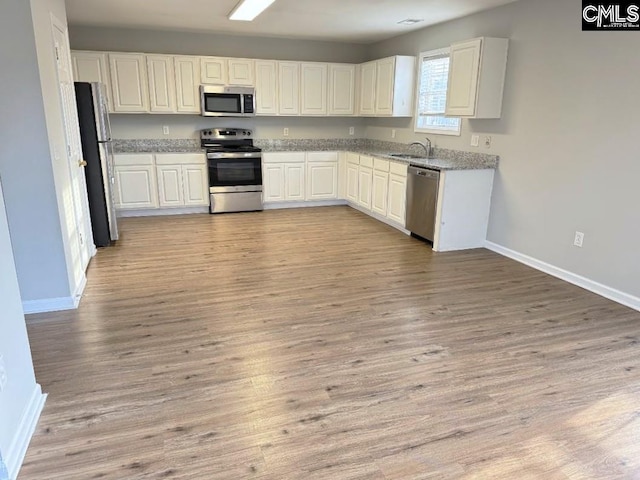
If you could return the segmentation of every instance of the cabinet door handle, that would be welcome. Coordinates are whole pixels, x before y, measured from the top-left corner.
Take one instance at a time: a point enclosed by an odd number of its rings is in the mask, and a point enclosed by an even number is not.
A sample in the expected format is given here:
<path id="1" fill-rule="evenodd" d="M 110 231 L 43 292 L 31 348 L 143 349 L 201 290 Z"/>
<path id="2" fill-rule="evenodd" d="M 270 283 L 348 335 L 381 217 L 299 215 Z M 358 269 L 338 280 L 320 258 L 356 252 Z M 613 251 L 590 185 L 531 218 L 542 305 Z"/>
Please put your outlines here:
<path id="1" fill-rule="evenodd" d="M 87 162 L 86 160 L 82 160 L 80 161 L 79 162 L 79 167 L 83 167 L 87 166 Z"/>

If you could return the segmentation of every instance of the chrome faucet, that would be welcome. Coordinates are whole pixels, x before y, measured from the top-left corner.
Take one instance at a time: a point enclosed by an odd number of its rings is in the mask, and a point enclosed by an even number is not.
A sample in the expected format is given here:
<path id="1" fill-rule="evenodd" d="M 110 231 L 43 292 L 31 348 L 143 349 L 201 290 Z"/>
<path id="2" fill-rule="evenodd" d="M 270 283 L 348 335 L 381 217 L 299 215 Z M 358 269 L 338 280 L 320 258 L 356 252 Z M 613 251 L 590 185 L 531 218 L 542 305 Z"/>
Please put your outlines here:
<path id="1" fill-rule="evenodd" d="M 432 148 L 431 140 L 427 137 L 425 137 L 425 142 L 421 142 L 417 141 L 410 143 L 409 146 L 418 145 L 419 145 L 424 148 L 426 154 L 426 158 L 431 158 Z"/>

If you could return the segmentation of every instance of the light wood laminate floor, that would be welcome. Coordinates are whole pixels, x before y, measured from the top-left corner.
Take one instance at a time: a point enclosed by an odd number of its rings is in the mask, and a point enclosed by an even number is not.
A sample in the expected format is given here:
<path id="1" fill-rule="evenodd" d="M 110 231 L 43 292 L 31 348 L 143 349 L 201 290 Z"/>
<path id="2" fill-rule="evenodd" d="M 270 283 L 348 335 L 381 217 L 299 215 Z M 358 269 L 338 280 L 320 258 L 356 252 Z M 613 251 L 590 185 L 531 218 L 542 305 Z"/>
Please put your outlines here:
<path id="1" fill-rule="evenodd" d="M 37 377 L 49 398 L 19 477 L 23 480 L 52 479 L 617 479 L 640 478 L 640 314 L 483 249 L 435 255 L 428 246 L 345 206 L 217 216 L 203 215 L 122 220 L 122 240 L 92 260 L 86 292 L 78 311 L 29 316 L 29 332 Z"/>

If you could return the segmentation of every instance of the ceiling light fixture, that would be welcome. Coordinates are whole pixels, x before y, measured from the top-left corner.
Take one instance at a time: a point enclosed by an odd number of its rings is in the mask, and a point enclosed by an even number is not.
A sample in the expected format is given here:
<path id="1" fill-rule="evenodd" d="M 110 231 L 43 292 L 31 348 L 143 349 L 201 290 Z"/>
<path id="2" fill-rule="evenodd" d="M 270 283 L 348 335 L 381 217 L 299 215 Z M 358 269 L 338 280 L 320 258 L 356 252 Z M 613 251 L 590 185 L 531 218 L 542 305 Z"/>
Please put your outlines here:
<path id="1" fill-rule="evenodd" d="M 272 4 L 276 0 L 241 0 L 227 17 L 231 20 L 242 21 L 252 21 Z"/>
<path id="2" fill-rule="evenodd" d="M 413 25 L 424 21 L 424 19 L 408 18 L 407 19 L 397 22 L 398 24 L 403 25 Z"/>

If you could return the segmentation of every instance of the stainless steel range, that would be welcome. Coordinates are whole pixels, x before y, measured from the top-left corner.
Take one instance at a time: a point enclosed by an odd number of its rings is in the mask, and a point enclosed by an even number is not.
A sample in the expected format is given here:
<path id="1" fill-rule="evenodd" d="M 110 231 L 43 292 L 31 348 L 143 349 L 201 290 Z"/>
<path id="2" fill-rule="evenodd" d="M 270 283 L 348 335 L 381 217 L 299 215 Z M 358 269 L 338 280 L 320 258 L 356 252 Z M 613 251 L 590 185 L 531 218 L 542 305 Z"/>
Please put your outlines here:
<path id="1" fill-rule="evenodd" d="M 253 146 L 253 133 L 250 129 L 227 128 L 213 128 L 201 130 L 201 146 L 206 149 L 209 177 L 210 199 L 210 213 L 221 213 L 255 211 L 263 210 L 262 193 L 262 170 L 261 149 Z"/>

